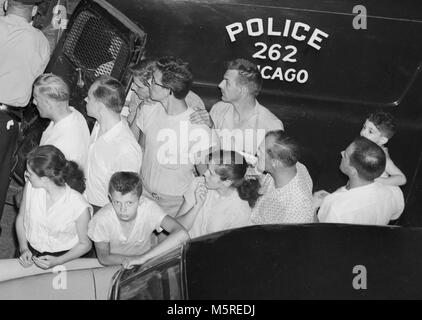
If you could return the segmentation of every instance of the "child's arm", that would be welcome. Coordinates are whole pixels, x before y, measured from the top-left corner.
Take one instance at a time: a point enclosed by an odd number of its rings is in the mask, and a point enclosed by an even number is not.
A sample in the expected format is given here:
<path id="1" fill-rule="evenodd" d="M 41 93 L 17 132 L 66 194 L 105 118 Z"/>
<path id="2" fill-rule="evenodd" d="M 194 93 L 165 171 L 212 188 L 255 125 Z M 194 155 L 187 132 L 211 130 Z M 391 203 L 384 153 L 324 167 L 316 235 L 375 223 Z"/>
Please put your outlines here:
<path id="1" fill-rule="evenodd" d="M 117 254 L 111 254 L 110 249 L 110 243 L 108 242 L 94 242 L 97 255 L 97 257 L 100 263 L 105 266 L 112 265 L 117 265 L 122 264 L 130 258 L 130 256 Z"/>
<path id="2" fill-rule="evenodd" d="M 142 264 L 151 259 L 180 245 L 189 240 L 189 236 L 185 228 L 178 222 L 173 218 L 169 216 L 165 216 L 160 226 L 169 233 L 169 234 L 164 240 L 144 254 L 139 256 L 132 257 L 125 261 L 124 266 L 125 268 L 129 268 L 135 265 Z"/>
<path id="3" fill-rule="evenodd" d="M 376 181 L 387 185 L 396 186 L 400 186 L 406 184 L 406 178 L 402 171 L 396 166 L 387 153 L 386 154 L 386 167 L 385 172 L 390 176 L 388 177 L 380 177 L 374 180 Z"/>

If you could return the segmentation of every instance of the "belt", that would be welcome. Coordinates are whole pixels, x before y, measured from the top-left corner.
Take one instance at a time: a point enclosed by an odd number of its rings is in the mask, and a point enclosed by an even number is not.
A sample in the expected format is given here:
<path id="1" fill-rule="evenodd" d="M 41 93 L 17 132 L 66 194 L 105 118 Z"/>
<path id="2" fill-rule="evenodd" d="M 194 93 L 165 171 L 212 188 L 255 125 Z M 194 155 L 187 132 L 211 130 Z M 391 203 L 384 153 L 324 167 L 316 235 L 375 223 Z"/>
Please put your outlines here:
<path id="1" fill-rule="evenodd" d="M 23 107 L 19 107 L 11 106 L 6 104 L 0 103 L 0 112 L 3 112 L 10 116 L 12 119 L 18 122 L 21 122 L 23 117 Z"/>

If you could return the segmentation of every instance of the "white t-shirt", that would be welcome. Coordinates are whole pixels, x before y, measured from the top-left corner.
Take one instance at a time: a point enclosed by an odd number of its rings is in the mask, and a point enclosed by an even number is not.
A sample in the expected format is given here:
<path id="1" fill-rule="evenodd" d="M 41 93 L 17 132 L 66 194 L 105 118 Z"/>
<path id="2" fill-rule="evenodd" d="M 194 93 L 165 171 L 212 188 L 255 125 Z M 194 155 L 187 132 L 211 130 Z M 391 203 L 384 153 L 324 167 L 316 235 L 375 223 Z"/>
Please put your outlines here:
<path id="1" fill-rule="evenodd" d="M 44 72 L 50 58 L 50 49 L 48 41 L 42 32 L 32 26 L 22 17 L 13 14 L 9 14 L 5 16 L 0 16 L 0 103 L 8 104 L 13 106 L 24 107 L 28 104 L 32 93 L 32 86 L 35 78 Z"/>
<path id="2" fill-rule="evenodd" d="M 203 204 L 198 213 L 190 230 L 188 230 L 190 237 L 193 238 L 219 231 L 250 225 L 251 210 L 247 201 L 240 199 L 237 190 L 234 190 L 229 196 L 225 197 L 221 196 L 216 190 L 208 190 Z M 189 204 L 194 197 L 193 193 L 197 185 L 197 178 L 192 183 L 192 184 L 185 194 L 185 198 L 189 199 Z"/>
<path id="3" fill-rule="evenodd" d="M 297 172 L 294 178 L 286 185 L 281 188 L 275 188 L 274 180 L 268 173 L 262 181 L 261 195 L 252 211 L 252 215 L 251 220 L 253 224 L 291 223 L 311 223 L 315 222 L 314 210 L 312 204 L 312 180 L 305 166 L 299 162 L 296 164 Z"/>
<path id="4" fill-rule="evenodd" d="M 244 121 L 240 122 L 237 118 L 237 114 L 232 104 L 220 101 L 214 105 L 210 111 L 210 115 L 214 123 L 215 128 L 220 138 L 221 144 L 221 148 L 225 150 L 231 150 L 238 151 L 254 156 L 257 152 L 259 145 L 264 140 L 266 132 L 276 130 L 284 130 L 283 123 L 271 112 L 256 101 L 255 109 L 252 115 Z"/>
<path id="5" fill-rule="evenodd" d="M 23 205 L 25 206 L 25 214 L 23 219 L 26 237 L 31 246 L 40 252 L 57 252 L 69 250 L 75 246 L 79 241 L 77 233 L 76 221 L 87 208 L 92 216 L 92 208 L 82 195 L 78 192 L 66 185 L 66 190 L 64 196 L 57 201 L 47 210 L 46 205 L 46 190 L 42 188 L 33 188 L 29 180 L 26 185 L 26 201 Z"/>
<path id="6" fill-rule="evenodd" d="M 373 225 L 387 225 L 390 220 L 394 220 L 399 218 L 404 209 L 404 200 L 402 190 L 398 187 L 385 185 L 375 182 L 368 185 L 347 190 L 344 186 L 335 192 L 325 197 L 322 203 L 318 215 L 319 222 L 334 223 L 362 224 Z"/>
<path id="7" fill-rule="evenodd" d="M 88 236 L 95 242 L 110 242 L 110 253 L 114 254 L 129 255 L 140 255 L 147 251 L 151 248 L 151 237 L 154 230 L 160 231 L 162 221 L 166 215 L 160 207 L 153 201 L 145 197 L 141 197 L 132 231 L 129 235 L 125 235 L 122 230 L 121 223 L 117 216 L 111 202 L 95 214 L 89 225 Z"/>
<path id="8" fill-rule="evenodd" d="M 67 116 L 56 123 L 52 121 L 43 133 L 40 142 L 40 146 L 47 145 L 53 145 L 63 152 L 67 160 L 73 160 L 85 170 L 88 155 L 88 151 L 90 140 L 90 135 L 86 120 L 81 113 L 72 107 L 70 107 L 71 113 Z"/>
<path id="9" fill-rule="evenodd" d="M 195 111 L 190 107 L 184 112 L 177 115 L 168 115 L 159 102 L 152 105 L 145 105 L 140 109 L 140 114 L 137 120 L 137 125 L 145 135 L 145 151 L 141 173 L 143 183 L 150 192 L 173 196 L 182 196 L 189 186 L 194 177 L 194 164 L 199 162 L 197 155 L 202 152 L 207 153 L 212 146 L 218 145 L 218 138 L 212 134 L 212 130 L 205 125 L 198 125 L 190 123 L 189 116 Z"/>
<path id="10" fill-rule="evenodd" d="M 91 134 L 91 141 L 88 154 L 88 162 L 86 172 L 86 189 L 85 193 L 90 203 L 101 207 L 109 203 L 108 194 L 108 187 L 109 181 L 113 173 L 120 171 L 126 171 L 139 173 L 142 162 L 142 151 L 140 147 L 126 123 L 121 121 L 103 135 L 99 136 L 100 126 L 98 122 L 95 125 Z"/>

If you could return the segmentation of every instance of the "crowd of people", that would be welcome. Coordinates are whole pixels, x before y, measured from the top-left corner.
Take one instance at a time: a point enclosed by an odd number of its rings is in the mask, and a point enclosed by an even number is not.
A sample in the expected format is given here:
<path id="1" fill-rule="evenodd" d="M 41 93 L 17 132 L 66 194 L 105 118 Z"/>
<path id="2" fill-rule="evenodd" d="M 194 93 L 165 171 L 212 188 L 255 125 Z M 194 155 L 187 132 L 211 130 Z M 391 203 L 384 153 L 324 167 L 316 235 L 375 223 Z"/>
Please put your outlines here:
<path id="1" fill-rule="evenodd" d="M 33 265 L 46 269 L 80 257 L 97 257 L 101 264 L 131 266 L 142 263 L 192 238 L 223 230 L 257 224 L 313 223 L 322 222 L 385 225 L 398 218 L 404 209 L 403 195 L 399 186 L 407 183 L 404 174 L 394 165 L 385 146 L 394 133 L 393 118 L 387 113 L 377 112 L 368 116 L 358 137 L 341 153 L 340 169 L 348 178 L 348 184 L 331 194 L 323 190 L 313 193 L 312 179 L 304 163 L 300 162 L 300 146 L 284 129 L 282 121 L 257 101 L 262 85 L 262 78 L 256 64 L 240 58 L 229 62 L 220 84 L 221 98 L 208 112 L 201 98 L 191 91 L 193 76 L 188 63 L 176 57 L 161 57 L 156 59 L 143 60 L 130 68 L 133 78 L 130 99 L 126 96 L 124 87 L 118 80 L 108 76 L 99 76 L 90 87 L 85 101 L 88 116 L 97 119 L 91 134 L 85 119 L 78 110 L 69 105 L 69 86 L 58 75 L 37 73 L 31 85 L 34 103 L 41 117 L 52 120 L 40 140 L 40 145 L 28 154 L 25 187 L 16 224 L 19 246 L 19 261 L 24 268 Z M 29 102 L 29 96 L 15 104 L 6 97 L 1 87 L 0 101 L 9 111 Z M 9 0 L 12 4 L 30 7 L 29 0 Z M 0 20 L 0 56 L 4 55 L 1 44 L 4 20 Z M 0 123 L 4 130 L 10 118 Z"/>

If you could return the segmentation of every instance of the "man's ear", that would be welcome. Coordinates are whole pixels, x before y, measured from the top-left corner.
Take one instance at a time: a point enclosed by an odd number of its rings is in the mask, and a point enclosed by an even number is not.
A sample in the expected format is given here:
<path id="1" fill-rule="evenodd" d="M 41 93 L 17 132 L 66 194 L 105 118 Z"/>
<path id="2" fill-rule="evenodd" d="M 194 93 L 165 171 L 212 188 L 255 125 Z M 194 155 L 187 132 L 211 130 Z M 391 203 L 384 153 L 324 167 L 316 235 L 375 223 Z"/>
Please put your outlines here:
<path id="1" fill-rule="evenodd" d="M 7 12 L 8 4 L 8 0 L 5 0 L 3 4 L 3 8 L 4 12 Z"/>
<path id="2" fill-rule="evenodd" d="M 387 143 L 389 139 L 388 138 L 383 136 L 383 137 L 380 138 L 380 144 L 383 145 Z"/>
<path id="3" fill-rule="evenodd" d="M 351 175 L 356 177 L 357 175 L 358 177 L 358 172 L 356 168 L 350 165 L 349 167 L 350 173 Z"/>
<path id="4" fill-rule="evenodd" d="M 271 163 L 273 168 L 278 168 L 283 166 L 282 160 L 281 162 L 279 159 L 271 159 Z"/>
<path id="5" fill-rule="evenodd" d="M 30 16 L 34 17 L 37 13 L 38 9 L 38 7 L 39 6 L 35 5 L 32 10 L 32 15 Z"/>

